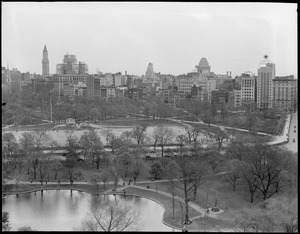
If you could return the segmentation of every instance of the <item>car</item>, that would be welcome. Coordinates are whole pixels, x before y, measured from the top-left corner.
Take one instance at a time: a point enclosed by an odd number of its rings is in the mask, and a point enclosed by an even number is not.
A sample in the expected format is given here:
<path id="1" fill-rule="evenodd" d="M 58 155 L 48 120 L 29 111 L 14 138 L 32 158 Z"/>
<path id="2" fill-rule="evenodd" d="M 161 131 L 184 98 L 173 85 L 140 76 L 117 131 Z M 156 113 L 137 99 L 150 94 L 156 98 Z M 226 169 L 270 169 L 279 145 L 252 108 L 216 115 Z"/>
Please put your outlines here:
<path id="1" fill-rule="evenodd" d="M 294 125 L 294 128 L 296 128 L 296 125 Z"/>
<path id="2" fill-rule="evenodd" d="M 154 160 L 154 157 L 152 157 L 148 155 L 146 156 L 146 160 Z"/>
<path id="3" fill-rule="evenodd" d="M 293 139 L 293 142 L 295 142 L 295 139 Z"/>
<path id="4" fill-rule="evenodd" d="M 294 130 L 294 133 L 296 133 L 296 130 Z"/>

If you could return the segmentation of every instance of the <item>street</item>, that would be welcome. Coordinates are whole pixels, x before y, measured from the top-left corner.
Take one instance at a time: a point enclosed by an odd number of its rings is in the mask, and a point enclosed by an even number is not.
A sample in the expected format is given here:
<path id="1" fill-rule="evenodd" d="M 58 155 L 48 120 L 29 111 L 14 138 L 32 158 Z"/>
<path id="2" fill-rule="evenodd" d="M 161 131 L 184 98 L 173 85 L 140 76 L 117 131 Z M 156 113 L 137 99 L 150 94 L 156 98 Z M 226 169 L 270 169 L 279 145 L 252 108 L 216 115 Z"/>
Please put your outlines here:
<path id="1" fill-rule="evenodd" d="M 286 148 L 295 153 L 296 152 L 298 152 L 298 120 L 297 122 L 298 116 L 298 112 L 292 114 L 292 119 L 289 131 L 289 142 L 287 144 L 283 145 Z M 293 139 L 295 139 L 295 142 L 293 142 Z"/>

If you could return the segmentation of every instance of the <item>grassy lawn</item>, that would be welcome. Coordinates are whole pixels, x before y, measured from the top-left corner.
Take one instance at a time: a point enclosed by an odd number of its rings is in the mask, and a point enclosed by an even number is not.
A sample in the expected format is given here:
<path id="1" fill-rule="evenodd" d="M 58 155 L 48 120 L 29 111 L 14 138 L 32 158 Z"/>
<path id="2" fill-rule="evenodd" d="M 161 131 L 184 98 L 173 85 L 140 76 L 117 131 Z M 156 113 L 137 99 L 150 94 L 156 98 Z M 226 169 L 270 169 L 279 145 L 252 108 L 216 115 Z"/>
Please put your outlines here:
<path id="1" fill-rule="evenodd" d="M 178 201 L 179 200 L 175 200 L 174 204 L 174 220 L 173 217 L 173 211 L 172 198 L 166 196 L 158 193 L 141 189 L 131 187 L 127 187 L 126 190 L 127 194 L 132 194 L 141 196 L 159 201 L 164 207 L 165 209 L 163 220 L 167 223 L 178 228 L 182 227 L 181 223 L 182 221 L 182 213 L 180 205 Z M 190 207 L 189 208 L 189 213 L 190 217 L 194 217 L 199 215 L 199 212 Z M 183 210 L 184 208 L 184 204 L 182 204 L 183 206 Z M 185 211 L 183 211 L 184 215 Z"/>
<path id="2" fill-rule="evenodd" d="M 202 207 L 206 207 L 207 201 L 210 205 L 210 209 L 214 206 L 215 196 L 218 200 L 217 206 L 221 209 L 225 211 L 217 216 L 221 219 L 209 218 L 211 219 L 207 220 L 203 217 L 199 219 L 195 219 L 191 227 L 197 230 L 202 230 L 204 226 L 206 229 L 225 228 L 233 228 L 235 218 L 239 216 L 241 210 L 245 208 L 249 208 L 257 206 L 257 205 L 263 199 L 255 197 L 253 205 L 250 202 L 250 194 L 247 189 L 247 186 L 243 185 L 237 185 L 236 191 L 232 191 L 232 187 L 222 179 L 219 177 L 206 178 L 208 179 L 198 188 L 196 199 L 192 201 Z M 158 190 L 170 193 L 171 191 L 169 182 L 157 182 L 157 190 Z M 144 187 L 151 186 L 149 187 L 156 190 L 156 183 L 144 183 L 138 185 Z M 183 191 L 175 188 L 175 194 L 178 194 L 179 196 L 183 196 Z M 190 196 L 193 197 L 192 193 Z"/>

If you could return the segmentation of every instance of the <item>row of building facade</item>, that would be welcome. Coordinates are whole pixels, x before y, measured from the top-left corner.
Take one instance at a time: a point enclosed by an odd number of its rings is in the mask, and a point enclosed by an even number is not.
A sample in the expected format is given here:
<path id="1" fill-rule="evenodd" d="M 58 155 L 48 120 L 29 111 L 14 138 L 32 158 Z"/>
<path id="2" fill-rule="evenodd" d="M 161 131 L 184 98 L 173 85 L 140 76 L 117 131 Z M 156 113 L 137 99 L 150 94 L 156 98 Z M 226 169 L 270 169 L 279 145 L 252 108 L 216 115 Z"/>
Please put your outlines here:
<path id="1" fill-rule="evenodd" d="M 80 96 L 92 99 L 109 100 L 113 98 L 128 98 L 136 100 L 140 99 L 144 99 L 150 96 L 158 96 L 166 103 L 175 103 L 180 100 L 188 98 L 218 104 L 224 103 L 236 107 L 247 105 L 255 105 L 260 108 L 278 107 L 288 110 L 295 110 L 297 107 L 297 80 L 293 76 L 275 77 L 275 65 L 268 60 L 263 60 L 259 65 L 257 76 L 250 72 L 237 76 L 233 79 L 230 72 L 223 74 L 215 74 L 212 70 L 206 58 L 201 59 L 194 72 L 176 76 L 169 74 L 154 73 L 153 64 L 150 62 L 144 76 L 139 77 L 120 73 L 88 74 L 88 66 L 82 62 L 77 63 L 76 56 L 68 54 L 64 56 L 62 64 L 57 64 L 56 74 L 52 75 L 49 74 L 49 67 L 48 52 L 45 45 L 43 52 L 42 67 L 42 76 L 34 74 L 22 73 L 16 69 L 10 70 L 2 67 L 2 85 L 8 85 L 12 91 L 19 91 L 26 86 L 31 86 L 34 92 L 42 87 L 48 87 L 59 99 L 66 96 L 73 100 L 75 96 Z M 224 89 L 223 85 L 226 83 L 234 83 L 234 87 L 230 89 Z"/>

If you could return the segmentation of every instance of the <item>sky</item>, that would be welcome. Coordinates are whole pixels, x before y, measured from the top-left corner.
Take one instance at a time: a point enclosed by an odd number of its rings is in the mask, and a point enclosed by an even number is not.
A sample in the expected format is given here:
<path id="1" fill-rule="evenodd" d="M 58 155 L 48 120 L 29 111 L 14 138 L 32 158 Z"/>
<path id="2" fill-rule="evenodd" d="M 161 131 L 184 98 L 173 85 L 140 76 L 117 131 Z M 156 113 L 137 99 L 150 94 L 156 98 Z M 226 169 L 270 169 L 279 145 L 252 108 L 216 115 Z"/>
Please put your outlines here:
<path id="1" fill-rule="evenodd" d="M 42 74 L 42 52 L 45 44 L 48 50 L 50 74 L 56 73 L 56 65 L 61 63 L 65 54 L 75 54 L 78 61 L 85 62 L 88 66 L 90 75 L 98 72 L 113 73 L 120 72 L 139 76 L 144 75 L 149 63 L 153 64 L 154 71 L 163 74 L 179 75 L 194 71 L 202 56 L 207 59 L 212 71 L 218 74 L 225 74 L 230 70 L 233 77 L 247 71 L 257 74 L 258 66 L 266 53 L 275 65 L 277 76 L 297 75 L 297 4 L 291 3 L 226 3 L 180 2 L 1 2 L 2 6 L 1 44 L 2 66 L 18 69 L 22 72 Z"/>

